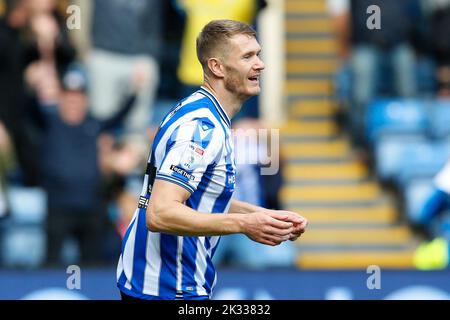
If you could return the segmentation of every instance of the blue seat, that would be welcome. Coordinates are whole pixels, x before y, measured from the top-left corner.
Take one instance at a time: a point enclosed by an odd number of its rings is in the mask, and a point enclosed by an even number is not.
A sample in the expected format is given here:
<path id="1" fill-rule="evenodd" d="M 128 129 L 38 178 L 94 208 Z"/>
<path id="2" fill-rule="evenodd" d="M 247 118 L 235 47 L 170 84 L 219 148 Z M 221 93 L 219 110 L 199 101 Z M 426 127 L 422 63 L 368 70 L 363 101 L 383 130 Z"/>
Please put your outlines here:
<path id="1" fill-rule="evenodd" d="M 403 165 L 395 176 L 397 181 L 401 184 L 405 184 L 409 182 L 410 179 L 418 177 L 434 177 L 442 168 L 450 157 L 450 141 L 442 140 L 437 141 L 430 141 L 423 145 L 418 145 L 415 151 L 411 153 L 407 162 Z"/>
<path id="2" fill-rule="evenodd" d="M 408 135 L 396 135 L 390 136 L 386 135 L 377 140 L 374 147 L 375 163 L 375 169 L 379 178 L 383 181 L 391 181 L 404 164 L 409 161 L 408 156 L 416 150 L 417 146 L 427 144 L 427 140 L 424 136 Z"/>
<path id="3" fill-rule="evenodd" d="M 420 177 L 433 177 L 442 167 L 446 162 L 450 154 L 450 142 L 445 140 L 434 141 L 426 139 L 424 136 L 403 136 L 396 135 L 392 136 L 384 136 L 375 144 L 375 153 L 376 171 L 382 181 L 390 181 L 399 184 L 406 184 L 411 178 Z"/>
<path id="4" fill-rule="evenodd" d="M 18 267 L 32 268 L 39 267 L 43 262 L 45 258 L 45 249 L 46 245 L 45 238 L 45 221 L 47 212 L 46 195 L 42 189 L 16 186 L 9 186 L 7 195 L 11 211 L 11 215 L 3 225 L 0 233 L 2 248 L 0 248 L 1 261 L 5 266 L 13 268 Z"/>
<path id="5" fill-rule="evenodd" d="M 41 188 L 33 187 L 34 188 L 25 187 L 11 186 L 8 190 L 8 198 L 11 208 L 11 217 L 14 223 L 29 224 L 40 224 L 45 221 L 47 212 L 46 194 Z"/>
<path id="6" fill-rule="evenodd" d="M 420 178 L 418 179 L 412 179 L 404 186 L 402 190 L 403 196 L 405 203 L 405 212 L 407 217 L 409 221 L 415 223 L 419 223 L 421 220 L 420 214 L 425 202 L 434 190 L 433 180 L 429 178 Z"/>
<path id="7" fill-rule="evenodd" d="M 450 137 L 450 99 L 439 99 L 434 102 L 432 107 L 430 111 L 430 132 L 433 136 L 437 138 L 441 138 Z"/>
<path id="8" fill-rule="evenodd" d="M 415 99 L 377 99 L 368 105 L 366 116 L 366 135 L 368 140 L 371 144 L 373 143 L 384 134 L 421 134 L 425 133 L 428 127 L 428 119 L 426 111 L 426 104 L 422 101 Z"/>
<path id="9" fill-rule="evenodd" d="M 45 231 L 42 227 L 34 226 L 15 225 L 3 231 L 2 238 L 1 259 L 4 266 L 12 268 L 18 267 L 25 268 L 35 268 L 41 266 L 45 258 L 46 242 L 45 235 Z"/>

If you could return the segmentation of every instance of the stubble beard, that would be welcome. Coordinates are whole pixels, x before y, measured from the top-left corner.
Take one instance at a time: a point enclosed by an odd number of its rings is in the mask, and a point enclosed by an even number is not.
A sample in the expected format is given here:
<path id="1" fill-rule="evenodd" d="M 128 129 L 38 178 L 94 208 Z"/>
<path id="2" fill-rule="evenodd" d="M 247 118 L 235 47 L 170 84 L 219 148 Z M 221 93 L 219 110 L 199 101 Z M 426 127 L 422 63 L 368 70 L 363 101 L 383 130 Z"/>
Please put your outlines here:
<path id="1" fill-rule="evenodd" d="M 234 93 L 237 98 L 243 102 L 250 98 L 254 94 L 251 94 L 246 91 L 242 91 L 242 88 L 246 88 L 246 85 L 239 78 L 236 74 L 236 70 L 229 68 L 228 69 L 230 76 L 226 79 L 224 84 L 226 89 L 230 92 Z"/>

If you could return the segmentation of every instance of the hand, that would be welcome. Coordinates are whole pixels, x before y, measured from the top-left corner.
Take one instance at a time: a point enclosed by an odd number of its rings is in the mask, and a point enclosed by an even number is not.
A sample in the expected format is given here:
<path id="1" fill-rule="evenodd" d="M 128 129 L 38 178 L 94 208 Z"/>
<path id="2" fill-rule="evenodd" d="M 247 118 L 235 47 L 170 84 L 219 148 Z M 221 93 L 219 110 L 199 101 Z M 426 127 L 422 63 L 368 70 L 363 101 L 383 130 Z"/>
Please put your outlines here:
<path id="1" fill-rule="evenodd" d="M 58 25 L 54 17 L 48 14 L 38 14 L 32 18 L 31 25 L 32 30 L 36 36 L 39 49 L 43 55 L 48 55 L 52 53 L 55 47 L 55 43 L 59 33 Z"/>
<path id="2" fill-rule="evenodd" d="M 150 68 L 149 64 L 145 61 L 139 61 L 135 63 L 133 72 L 132 77 L 132 86 L 134 93 L 138 93 L 146 87 L 149 82 L 150 78 Z"/>
<path id="3" fill-rule="evenodd" d="M 7 130 L 3 123 L 0 120 L 0 154 L 9 152 L 11 148 L 11 141 Z"/>
<path id="4" fill-rule="evenodd" d="M 266 209 L 265 212 L 272 217 L 279 220 L 293 223 L 293 231 L 290 236 L 289 240 L 294 241 L 298 239 L 306 230 L 308 223 L 307 219 L 297 213 L 289 211 L 281 210 L 272 210 Z"/>
<path id="5" fill-rule="evenodd" d="M 245 222 L 243 227 L 244 229 L 243 233 L 247 235 L 252 240 L 266 245 L 275 246 L 291 238 L 293 232 L 295 232 L 294 226 L 292 222 L 282 221 L 271 216 L 262 210 L 261 212 L 254 212 L 242 216 Z"/>
<path id="6" fill-rule="evenodd" d="M 130 174 L 134 169 L 138 167 L 139 163 L 139 155 L 137 150 L 130 145 L 125 145 L 118 150 L 114 150 L 113 167 L 114 171 L 122 176 L 126 176 Z"/>

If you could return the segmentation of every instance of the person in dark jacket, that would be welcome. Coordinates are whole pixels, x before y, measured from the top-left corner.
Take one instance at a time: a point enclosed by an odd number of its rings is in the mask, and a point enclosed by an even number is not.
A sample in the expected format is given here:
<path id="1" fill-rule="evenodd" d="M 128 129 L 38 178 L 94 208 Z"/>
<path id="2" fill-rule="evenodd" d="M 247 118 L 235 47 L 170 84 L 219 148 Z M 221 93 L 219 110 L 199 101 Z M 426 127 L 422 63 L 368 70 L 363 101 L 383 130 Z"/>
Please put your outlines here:
<path id="1" fill-rule="evenodd" d="M 0 19 L 0 119 L 5 125 L 14 145 L 21 175 L 21 182 L 27 185 L 36 185 L 38 181 L 38 164 L 35 156 L 38 142 L 29 117 L 26 110 L 25 87 L 23 81 L 24 70 L 35 60 L 45 61 L 49 64 L 55 64 L 58 69 L 64 69 L 74 59 L 76 52 L 60 24 L 56 22 L 54 16 L 39 14 L 33 11 L 28 0 L 3 0 L 5 7 L 5 13 Z"/>
<path id="2" fill-rule="evenodd" d="M 123 106 L 111 119 L 99 121 L 88 114 L 87 78 L 83 69 L 78 66 L 71 66 L 64 75 L 61 82 L 61 90 L 57 105 L 42 105 L 38 97 L 32 102 L 33 110 L 42 130 L 42 146 L 40 152 L 42 185 L 47 193 L 48 216 L 47 221 L 47 266 L 54 266 L 61 263 L 61 253 L 65 240 L 70 236 L 74 237 L 78 242 L 80 254 L 80 263 L 89 265 L 98 264 L 103 262 L 105 227 L 109 225 L 107 214 L 107 204 L 101 193 L 101 176 L 98 158 L 97 141 L 100 134 L 118 127 L 125 116 L 131 109 L 135 99 L 135 95 L 128 97 Z M 28 81 L 32 84 L 37 81 Z"/>

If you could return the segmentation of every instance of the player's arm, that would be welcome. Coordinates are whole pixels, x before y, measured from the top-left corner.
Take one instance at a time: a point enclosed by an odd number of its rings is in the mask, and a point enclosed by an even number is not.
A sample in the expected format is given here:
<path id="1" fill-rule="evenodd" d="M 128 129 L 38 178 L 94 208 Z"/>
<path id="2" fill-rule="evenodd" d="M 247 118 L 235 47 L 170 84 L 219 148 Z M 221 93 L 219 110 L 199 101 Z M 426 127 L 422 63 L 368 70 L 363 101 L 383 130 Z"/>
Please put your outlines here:
<path id="1" fill-rule="evenodd" d="M 220 214 L 202 213 L 192 209 L 184 204 L 191 194 L 184 188 L 173 183 L 164 180 L 156 179 L 153 186 L 151 199 L 147 211 L 147 226 L 150 231 L 174 234 L 184 236 L 205 236 L 224 235 L 238 233 L 243 233 L 253 240 L 268 245 L 277 245 L 290 238 L 294 228 L 292 222 L 281 221 L 263 212 L 257 211 L 245 215 L 236 213 Z"/>
<path id="2" fill-rule="evenodd" d="M 232 199 L 231 202 L 229 210 L 231 212 L 239 213 L 244 214 L 262 210 L 264 210 L 264 208 L 251 204 L 250 203 L 234 199 Z"/>
<path id="3" fill-rule="evenodd" d="M 229 211 L 237 213 L 244 214 L 255 212 L 263 212 L 279 220 L 286 221 L 293 223 L 294 229 L 291 235 L 290 240 L 294 241 L 303 233 L 304 233 L 308 223 L 307 219 L 295 212 L 283 210 L 271 210 L 242 201 L 237 200 L 233 199 L 231 203 Z"/>

